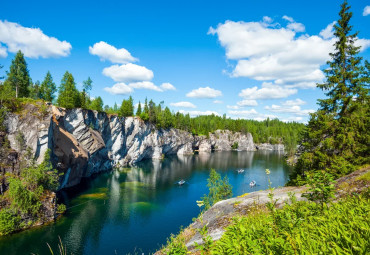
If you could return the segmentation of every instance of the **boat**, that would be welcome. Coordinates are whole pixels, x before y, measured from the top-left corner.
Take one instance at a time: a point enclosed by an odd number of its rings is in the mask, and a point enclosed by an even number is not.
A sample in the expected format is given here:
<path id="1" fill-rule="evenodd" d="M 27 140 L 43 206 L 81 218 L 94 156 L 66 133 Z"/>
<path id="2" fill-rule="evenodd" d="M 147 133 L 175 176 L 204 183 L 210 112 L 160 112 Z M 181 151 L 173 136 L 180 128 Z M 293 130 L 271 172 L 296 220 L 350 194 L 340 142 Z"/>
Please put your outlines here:
<path id="1" fill-rule="evenodd" d="M 255 182 L 254 180 L 250 182 L 250 186 L 252 187 L 256 186 L 256 180 Z"/>
<path id="2" fill-rule="evenodd" d="M 185 180 L 181 179 L 183 180 L 178 181 L 178 183 L 176 184 L 181 185 L 185 184 Z"/>
<path id="3" fill-rule="evenodd" d="M 244 171 L 244 169 L 240 169 L 236 171 L 239 173 L 243 173 Z"/>

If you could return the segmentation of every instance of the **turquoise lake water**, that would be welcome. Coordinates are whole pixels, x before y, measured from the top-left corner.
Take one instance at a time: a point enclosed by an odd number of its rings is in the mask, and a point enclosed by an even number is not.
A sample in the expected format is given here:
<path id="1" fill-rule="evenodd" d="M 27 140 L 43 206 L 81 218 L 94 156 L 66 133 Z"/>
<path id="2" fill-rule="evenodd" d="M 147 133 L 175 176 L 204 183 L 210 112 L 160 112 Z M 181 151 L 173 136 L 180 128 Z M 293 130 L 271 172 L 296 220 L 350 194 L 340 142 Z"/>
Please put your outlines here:
<path id="1" fill-rule="evenodd" d="M 50 254 L 46 243 L 49 243 L 56 252 L 59 237 L 67 248 L 67 252 L 75 255 L 82 254 L 148 254 L 157 250 L 164 244 L 171 233 L 177 233 L 181 226 L 187 227 L 199 213 L 199 209 L 195 202 L 208 192 L 206 187 L 210 169 L 213 168 L 223 175 L 227 175 L 233 188 L 234 196 L 268 188 L 268 184 L 265 169 L 271 169 L 270 178 L 274 187 L 282 186 L 287 182 L 290 169 L 284 162 L 283 154 L 276 152 L 234 152 L 216 152 L 208 154 L 198 154 L 190 156 L 172 156 L 160 161 L 147 160 L 134 167 L 100 174 L 83 182 L 79 187 L 60 193 L 61 199 L 67 205 L 68 211 L 63 217 L 54 223 L 32 229 L 6 237 L 0 238 L 0 254 Z M 175 183 L 183 178 L 187 183 L 180 187 Z M 248 184 L 254 179 L 258 185 L 252 189 Z M 241 168 L 246 169 L 242 174 L 236 171 Z"/>

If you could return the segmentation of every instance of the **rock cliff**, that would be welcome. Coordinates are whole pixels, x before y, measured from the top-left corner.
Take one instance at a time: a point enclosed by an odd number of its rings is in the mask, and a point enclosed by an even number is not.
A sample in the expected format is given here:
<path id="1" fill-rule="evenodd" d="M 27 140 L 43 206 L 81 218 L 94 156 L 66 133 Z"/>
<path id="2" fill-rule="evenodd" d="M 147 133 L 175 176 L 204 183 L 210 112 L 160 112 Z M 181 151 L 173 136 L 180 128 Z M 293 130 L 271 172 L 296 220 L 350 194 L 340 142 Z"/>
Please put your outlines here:
<path id="1" fill-rule="evenodd" d="M 251 151 L 257 150 L 251 134 L 234 133 L 227 130 L 218 130 L 208 136 L 194 136 L 188 132 L 172 128 L 168 129 L 158 129 L 153 125 L 135 117 L 121 117 L 91 110 L 75 109 L 68 110 L 49 105 L 40 115 L 38 107 L 31 104 L 25 107 L 21 113 L 9 113 L 5 122 L 7 134 L 11 149 L 18 153 L 23 153 L 29 148 L 37 162 L 41 162 L 47 149 L 51 149 L 53 165 L 60 171 L 64 173 L 61 182 L 60 188 L 70 187 L 79 183 L 83 177 L 88 177 L 95 173 L 108 170 L 117 165 L 132 165 L 144 159 L 161 159 L 164 155 L 175 154 L 181 155 L 191 154 L 195 151 L 202 153 L 208 153 L 214 150 L 229 151 L 236 144 L 238 150 Z M 260 149 L 266 149 L 266 145 Z"/>

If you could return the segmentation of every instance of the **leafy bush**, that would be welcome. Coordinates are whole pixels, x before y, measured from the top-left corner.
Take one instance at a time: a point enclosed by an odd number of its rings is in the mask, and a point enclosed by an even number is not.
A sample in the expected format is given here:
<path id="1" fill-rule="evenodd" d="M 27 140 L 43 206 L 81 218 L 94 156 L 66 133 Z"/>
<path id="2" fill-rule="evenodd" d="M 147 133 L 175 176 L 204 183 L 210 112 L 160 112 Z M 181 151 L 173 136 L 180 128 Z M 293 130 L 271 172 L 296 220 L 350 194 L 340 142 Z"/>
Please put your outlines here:
<path id="1" fill-rule="evenodd" d="M 20 217 L 19 215 L 15 215 L 12 210 L 8 209 L 3 209 L 1 210 L 0 211 L 0 235 L 5 235 L 11 233 L 16 230 L 18 229 L 20 221 Z"/>
<path id="2" fill-rule="evenodd" d="M 266 212 L 258 211 L 254 214 L 246 217 L 239 217 L 234 219 L 233 225 L 229 226 L 220 240 L 216 242 L 212 250 L 212 254 L 367 254 L 370 246 L 370 237 L 369 196 L 363 196 L 349 197 L 339 202 L 322 208 L 321 205 L 311 202 L 297 202 L 275 211 L 276 222 L 274 222 L 272 215 Z"/>
<path id="3" fill-rule="evenodd" d="M 219 201 L 232 197 L 232 187 L 229 183 L 227 176 L 226 176 L 222 179 L 220 174 L 219 174 L 213 169 L 211 169 L 210 175 L 208 179 L 208 183 L 207 185 L 209 189 L 209 194 L 202 197 L 202 199 L 204 203 L 204 209 L 206 210 Z"/>
<path id="4" fill-rule="evenodd" d="M 333 176 L 328 173 L 324 171 L 319 171 L 312 174 L 310 174 L 307 179 L 307 182 L 310 187 L 309 192 L 302 195 L 306 197 L 311 201 L 316 201 L 321 203 L 321 204 L 329 202 L 332 197 L 333 199 L 335 191 L 334 180 Z"/>

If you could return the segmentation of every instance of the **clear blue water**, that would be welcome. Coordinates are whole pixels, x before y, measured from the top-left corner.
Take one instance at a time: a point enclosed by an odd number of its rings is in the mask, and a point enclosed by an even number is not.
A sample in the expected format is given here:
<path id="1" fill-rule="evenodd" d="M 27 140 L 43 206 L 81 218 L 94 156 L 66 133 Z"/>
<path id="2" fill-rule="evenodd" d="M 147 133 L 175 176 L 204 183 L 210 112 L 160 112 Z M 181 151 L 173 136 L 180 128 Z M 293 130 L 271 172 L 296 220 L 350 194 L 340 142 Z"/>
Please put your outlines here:
<path id="1" fill-rule="evenodd" d="M 83 182 L 79 187 L 61 193 L 61 198 L 69 209 L 63 217 L 54 223 L 0 238 L 0 254 L 50 254 L 46 243 L 49 243 L 56 252 L 59 235 L 69 254 L 137 254 L 154 252 L 164 244 L 171 233 L 177 233 L 181 226 L 187 227 L 199 213 L 199 209 L 195 202 L 208 192 L 206 187 L 210 169 L 213 168 L 223 175 L 227 175 L 233 188 L 234 196 L 259 190 L 266 189 L 268 185 L 265 169 L 271 169 L 270 178 L 274 187 L 282 186 L 287 182 L 290 168 L 284 163 L 283 155 L 276 152 L 217 152 L 209 154 L 203 154 L 188 156 L 172 156 L 160 161 L 148 160 L 141 163 L 134 167 L 112 172 L 101 174 Z M 186 184 L 180 187 L 175 183 L 181 179 L 186 180 Z M 249 187 L 250 180 L 255 180 L 258 185 L 253 188 Z M 242 168 L 246 170 L 242 173 L 238 174 L 236 170 Z"/>

